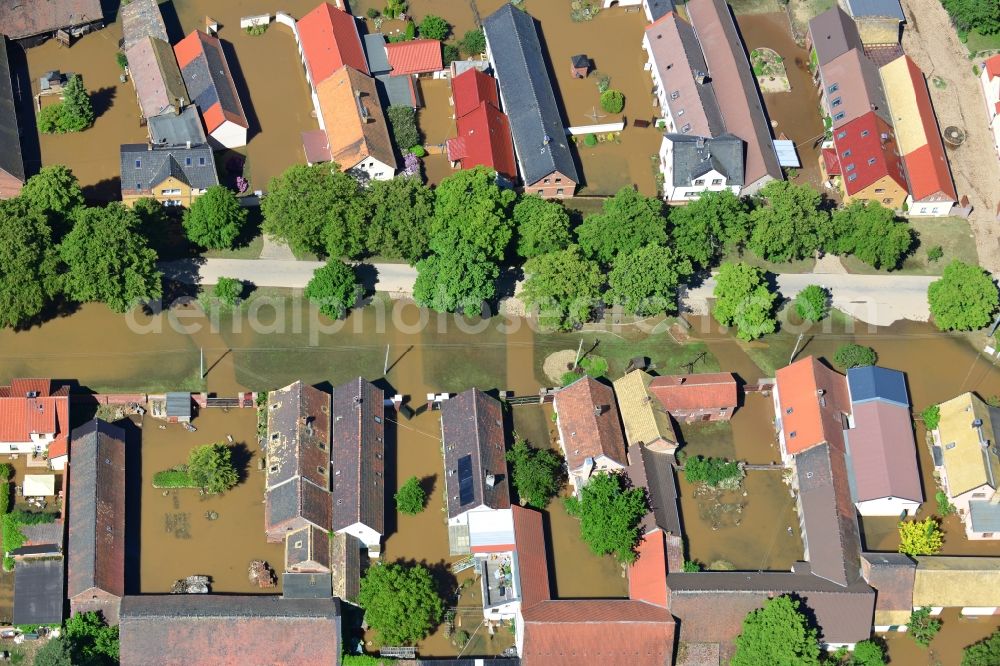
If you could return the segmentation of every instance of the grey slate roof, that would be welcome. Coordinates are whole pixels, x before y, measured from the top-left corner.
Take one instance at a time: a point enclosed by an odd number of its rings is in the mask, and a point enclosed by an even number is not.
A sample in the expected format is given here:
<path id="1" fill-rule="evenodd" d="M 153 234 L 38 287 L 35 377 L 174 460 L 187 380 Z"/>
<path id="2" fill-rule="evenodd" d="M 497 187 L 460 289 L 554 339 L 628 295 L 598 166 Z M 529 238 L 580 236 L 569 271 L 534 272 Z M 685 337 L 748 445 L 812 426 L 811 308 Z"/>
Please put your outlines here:
<path id="1" fill-rule="evenodd" d="M 899 0 L 847 0 L 847 6 L 852 16 L 856 18 L 892 18 L 897 19 L 902 22 L 906 20 L 901 6 Z"/>
<path id="2" fill-rule="evenodd" d="M 124 595 L 125 517 L 125 433 L 122 429 L 101 420 L 95 419 L 75 429 L 71 436 L 69 503 L 68 587 L 67 596 L 71 598 L 95 587 L 118 597 Z"/>
<path id="3" fill-rule="evenodd" d="M 332 598 L 331 574 L 305 573 L 283 573 L 282 578 L 282 596 L 286 599 L 328 599 Z"/>
<path id="4" fill-rule="evenodd" d="M 7 51 L 7 39 L 0 34 L 0 169 L 23 182 L 26 176 L 23 163 L 18 125 L 16 114 L 16 107 L 13 95 L 13 85 Z"/>
<path id="5" fill-rule="evenodd" d="M 218 102 L 226 119 L 243 127 L 249 126 L 233 80 L 220 40 L 197 30 L 184 40 L 197 40 L 200 47 L 197 54 L 182 67 L 181 72 L 191 102 L 196 105 L 203 115 Z"/>
<path id="6" fill-rule="evenodd" d="M 330 545 L 328 533 L 313 525 L 308 525 L 286 535 L 285 544 L 285 565 L 286 571 L 302 572 L 325 571 L 330 570 Z"/>
<path id="7" fill-rule="evenodd" d="M 742 187 L 744 183 L 744 142 L 739 138 L 729 133 L 713 138 L 705 138 L 679 134 L 669 134 L 665 136 L 673 142 L 673 186 L 689 186 L 695 180 L 712 170 L 717 171 L 727 177 L 727 185 L 737 185 Z"/>
<path id="8" fill-rule="evenodd" d="M 386 42 L 383 33 L 371 33 L 363 36 L 362 42 L 370 74 L 373 76 L 380 74 L 388 73 L 391 69 L 385 47 Z"/>
<path id="9" fill-rule="evenodd" d="M 631 463 L 627 469 L 634 486 L 646 486 L 648 493 L 650 511 L 641 523 L 646 532 L 658 528 L 675 535 L 682 535 L 678 502 L 677 484 L 673 468 L 674 456 L 670 454 L 652 451 L 644 446 L 634 444 L 629 449 L 629 459 Z M 638 473 L 645 477 L 641 484 L 633 475 Z"/>
<path id="10" fill-rule="evenodd" d="M 186 392 L 168 392 L 166 395 L 166 415 L 169 417 L 190 417 L 192 412 L 192 401 L 191 394 Z"/>
<path id="11" fill-rule="evenodd" d="M 333 389 L 332 407 L 331 488 L 333 503 L 333 531 L 341 530 L 359 522 L 384 535 L 385 491 L 384 392 L 360 376 Z"/>
<path id="12" fill-rule="evenodd" d="M 176 146 L 184 146 L 189 142 L 195 147 L 206 143 L 206 137 L 202 123 L 195 106 L 189 105 L 179 114 L 162 114 L 148 119 L 147 125 L 154 144 Z"/>
<path id="13" fill-rule="evenodd" d="M 58 624 L 62 622 L 64 605 L 63 588 L 63 576 L 64 562 L 62 557 L 54 558 L 22 560 L 16 564 L 14 574 L 14 596 L 13 623 L 17 625 L 26 624 Z"/>
<path id="14" fill-rule="evenodd" d="M 169 39 L 157 0 L 131 0 L 131 2 L 122 4 L 120 10 L 123 38 L 124 42 L 123 50 L 129 47 L 147 36 L 156 38 L 169 43 Z"/>
<path id="15" fill-rule="evenodd" d="M 445 488 L 449 518 L 454 518 L 477 506 L 484 505 L 494 509 L 505 509 L 510 507 L 507 466 L 505 455 L 505 441 L 501 405 L 497 400 L 474 388 L 466 391 L 444 402 L 441 409 L 441 419 L 445 458 Z M 487 474 L 495 475 L 495 484 L 491 489 L 486 483 Z"/>
<path id="16" fill-rule="evenodd" d="M 673 0 L 647 0 L 647 5 L 650 16 L 649 17 L 651 21 L 656 21 L 675 9 Z"/>
<path id="17" fill-rule="evenodd" d="M 151 193 L 153 188 L 172 176 L 194 188 L 205 189 L 219 184 L 212 149 L 207 146 L 195 146 L 188 148 L 184 146 L 156 147 L 150 149 L 147 144 L 123 144 L 120 149 L 120 163 L 121 185 L 123 193 Z"/>
<path id="18" fill-rule="evenodd" d="M 809 31 L 813 48 L 816 50 L 819 66 L 824 65 L 854 48 L 861 49 L 863 45 L 856 24 L 839 6 L 835 6 L 829 10 L 818 15 L 809 21 Z"/>
<path id="19" fill-rule="evenodd" d="M 876 366 L 850 368 L 847 372 L 847 378 L 852 403 L 866 402 L 872 400 L 880 400 L 908 408 L 910 404 L 906 387 L 905 375 L 901 372 Z"/>
<path id="20" fill-rule="evenodd" d="M 508 115 L 521 176 L 527 186 L 533 184 L 557 170 L 575 183 L 580 183 L 548 73 L 533 17 L 507 3 L 482 21 L 488 48 L 498 82 L 504 111 Z"/>
<path id="21" fill-rule="evenodd" d="M 382 103 L 385 107 L 396 105 L 409 106 L 415 105 L 411 86 L 411 78 L 406 76 L 390 76 L 391 69 L 386 50 L 386 41 L 381 32 L 363 35 L 362 42 L 371 75 L 376 81 L 376 87 Z"/>
<path id="22" fill-rule="evenodd" d="M 987 501 L 971 501 L 969 505 L 973 532 L 1000 532 L 1000 504 L 994 504 Z"/>

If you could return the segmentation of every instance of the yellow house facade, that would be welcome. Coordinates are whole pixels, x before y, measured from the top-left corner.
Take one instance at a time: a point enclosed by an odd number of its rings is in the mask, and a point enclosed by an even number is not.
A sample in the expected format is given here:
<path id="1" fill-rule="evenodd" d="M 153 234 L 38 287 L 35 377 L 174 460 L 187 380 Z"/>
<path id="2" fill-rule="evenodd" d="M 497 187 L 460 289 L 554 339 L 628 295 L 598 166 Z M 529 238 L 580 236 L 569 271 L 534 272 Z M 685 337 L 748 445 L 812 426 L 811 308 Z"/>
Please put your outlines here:
<path id="1" fill-rule="evenodd" d="M 167 206 L 190 206 L 196 198 L 212 187 L 219 184 L 212 149 L 206 145 L 190 147 L 186 146 L 172 146 L 156 147 L 146 144 L 131 144 L 121 146 L 121 193 L 123 202 L 128 208 L 141 198 L 153 198 Z"/>

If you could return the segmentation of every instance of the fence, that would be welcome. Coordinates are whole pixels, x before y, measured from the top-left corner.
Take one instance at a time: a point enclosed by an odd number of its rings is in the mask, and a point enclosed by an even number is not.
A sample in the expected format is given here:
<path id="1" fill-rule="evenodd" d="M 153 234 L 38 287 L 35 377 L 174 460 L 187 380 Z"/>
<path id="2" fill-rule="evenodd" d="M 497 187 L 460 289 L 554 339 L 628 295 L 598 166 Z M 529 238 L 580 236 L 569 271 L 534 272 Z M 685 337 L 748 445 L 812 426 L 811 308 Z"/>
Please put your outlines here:
<path id="1" fill-rule="evenodd" d="M 610 123 L 570 127 L 565 130 L 568 135 L 583 135 L 593 133 L 595 134 L 622 131 L 626 123 L 622 122 Z"/>

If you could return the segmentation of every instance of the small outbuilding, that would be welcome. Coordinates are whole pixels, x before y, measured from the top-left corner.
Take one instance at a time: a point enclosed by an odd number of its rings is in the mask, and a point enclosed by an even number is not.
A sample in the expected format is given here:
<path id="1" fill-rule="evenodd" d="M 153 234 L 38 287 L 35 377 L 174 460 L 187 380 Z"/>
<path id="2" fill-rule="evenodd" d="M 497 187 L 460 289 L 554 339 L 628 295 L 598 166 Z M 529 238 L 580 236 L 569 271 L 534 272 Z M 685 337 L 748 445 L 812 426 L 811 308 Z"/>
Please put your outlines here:
<path id="1" fill-rule="evenodd" d="M 571 56 L 571 73 L 574 78 L 586 78 L 590 71 L 590 61 L 588 57 L 583 54 Z"/>
<path id="2" fill-rule="evenodd" d="M 166 394 L 166 415 L 168 422 L 175 423 L 190 423 L 192 416 L 192 401 L 190 393 L 184 392 L 170 392 Z"/>
<path id="3" fill-rule="evenodd" d="M 47 474 L 26 474 L 23 479 L 22 494 L 26 497 L 47 497 L 55 495 L 55 475 Z"/>

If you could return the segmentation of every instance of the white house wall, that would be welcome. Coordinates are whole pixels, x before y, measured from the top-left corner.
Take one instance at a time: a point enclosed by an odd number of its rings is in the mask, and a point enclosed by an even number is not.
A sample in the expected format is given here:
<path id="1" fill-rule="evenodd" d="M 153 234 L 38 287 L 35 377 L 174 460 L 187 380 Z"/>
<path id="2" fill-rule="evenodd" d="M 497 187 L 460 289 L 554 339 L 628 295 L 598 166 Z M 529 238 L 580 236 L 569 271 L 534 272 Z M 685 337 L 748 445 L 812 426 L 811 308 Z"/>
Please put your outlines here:
<path id="1" fill-rule="evenodd" d="M 865 501 L 856 503 L 857 510 L 863 516 L 886 516 L 897 517 L 901 515 L 904 510 L 911 516 L 914 515 L 919 507 L 919 503 L 914 501 L 897 498 L 880 498 L 880 499 Z"/>
<path id="2" fill-rule="evenodd" d="M 247 129 L 227 119 L 225 122 L 213 131 L 210 135 L 212 142 L 223 148 L 236 148 L 246 146 L 247 142 Z"/>
<path id="3" fill-rule="evenodd" d="M 906 200 L 909 217 L 941 217 L 948 216 L 955 202 L 953 201 L 920 203 L 913 200 L 912 195 L 909 195 Z"/>
<path id="4" fill-rule="evenodd" d="M 356 537 L 367 547 L 378 546 L 381 540 L 381 536 L 377 531 L 362 523 L 359 522 L 337 531 L 338 534 L 349 534 Z"/>

